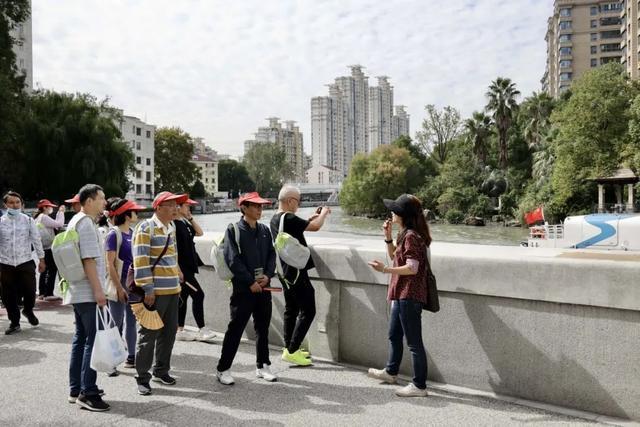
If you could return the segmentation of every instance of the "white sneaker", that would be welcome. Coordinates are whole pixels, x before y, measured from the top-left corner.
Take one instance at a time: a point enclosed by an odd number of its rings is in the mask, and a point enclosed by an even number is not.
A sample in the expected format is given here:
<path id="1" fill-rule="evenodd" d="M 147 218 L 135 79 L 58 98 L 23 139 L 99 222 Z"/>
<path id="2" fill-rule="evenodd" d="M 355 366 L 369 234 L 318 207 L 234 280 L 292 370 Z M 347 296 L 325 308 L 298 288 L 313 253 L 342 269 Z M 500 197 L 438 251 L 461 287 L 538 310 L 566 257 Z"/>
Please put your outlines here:
<path id="1" fill-rule="evenodd" d="M 218 371 L 216 372 L 216 376 L 219 382 L 224 385 L 231 385 L 235 383 L 234 379 L 231 375 L 229 370 L 227 370 L 223 372 Z"/>
<path id="2" fill-rule="evenodd" d="M 271 372 L 270 365 L 263 365 L 263 368 L 260 369 L 256 369 L 256 377 L 264 379 L 265 381 L 272 382 L 277 381 L 277 376 Z"/>
<path id="3" fill-rule="evenodd" d="M 212 331 L 206 328 L 201 328 L 196 334 L 194 339 L 197 341 L 203 342 L 207 342 L 212 343 L 215 338 L 216 338 L 216 334 Z"/>
<path id="4" fill-rule="evenodd" d="M 397 376 L 390 375 L 385 369 L 381 369 L 369 368 L 367 375 L 372 378 L 382 381 L 389 384 L 395 384 L 397 381 Z"/>
<path id="5" fill-rule="evenodd" d="M 176 335 L 176 339 L 179 341 L 193 341 L 197 338 L 196 337 L 195 335 L 183 329 L 184 330 L 179 330 Z"/>
<path id="6" fill-rule="evenodd" d="M 414 383 L 409 383 L 407 386 L 400 388 L 395 391 L 395 394 L 400 397 L 425 397 L 429 395 L 426 389 L 420 389 L 413 384 Z"/>

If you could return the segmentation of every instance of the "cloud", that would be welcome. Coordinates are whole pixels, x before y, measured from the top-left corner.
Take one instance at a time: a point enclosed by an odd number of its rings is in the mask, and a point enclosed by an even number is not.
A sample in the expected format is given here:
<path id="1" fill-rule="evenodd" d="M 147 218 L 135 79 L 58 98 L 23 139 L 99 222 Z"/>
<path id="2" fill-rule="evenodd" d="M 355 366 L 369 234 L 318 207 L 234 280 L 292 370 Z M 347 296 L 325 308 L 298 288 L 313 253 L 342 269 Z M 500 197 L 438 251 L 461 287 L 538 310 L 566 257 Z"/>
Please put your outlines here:
<path id="1" fill-rule="evenodd" d="M 465 116 L 485 105 L 484 93 L 490 81 L 501 75 L 512 78 L 524 95 L 541 88 L 539 81 L 544 71 L 546 19 L 552 10 L 552 0 L 489 0 L 467 1 L 399 0 L 383 3 L 363 0 L 287 1 L 244 0 L 239 2 L 218 1 L 126 0 L 61 0 L 57 2 L 33 2 L 34 80 L 46 88 L 75 92 L 89 92 L 99 97 L 110 96 L 113 104 L 156 125 L 178 125 L 195 136 L 201 136 L 219 152 L 241 155 L 244 143 L 270 115 L 298 121 L 304 134 L 305 150 L 310 153 L 310 97 L 327 94 L 326 83 L 349 72 L 347 65 L 361 63 L 373 84 L 377 75 L 390 75 L 396 104 L 406 104 L 412 119 L 412 133 L 419 129 L 425 103 L 457 106 Z"/>

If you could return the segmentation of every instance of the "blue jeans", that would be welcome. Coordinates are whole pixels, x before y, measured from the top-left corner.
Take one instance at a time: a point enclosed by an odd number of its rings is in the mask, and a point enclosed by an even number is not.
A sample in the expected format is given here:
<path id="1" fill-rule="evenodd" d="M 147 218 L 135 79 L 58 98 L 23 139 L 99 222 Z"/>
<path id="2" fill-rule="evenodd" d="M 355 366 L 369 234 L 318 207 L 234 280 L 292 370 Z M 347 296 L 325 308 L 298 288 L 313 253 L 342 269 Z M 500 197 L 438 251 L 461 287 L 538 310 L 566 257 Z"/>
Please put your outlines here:
<path id="1" fill-rule="evenodd" d="M 128 354 L 128 358 L 132 360 L 135 356 L 137 334 L 137 330 L 136 319 L 131 309 L 131 306 L 127 303 L 109 301 L 109 305 L 112 315 L 121 335 L 125 338 Z"/>
<path id="2" fill-rule="evenodd" d="M 96 333 L 96 303 L 79 303 L 73 304 L 75 319 L 75 333 L 73 337 L 69 370 L 70 386 L 70 394 L 75 395 L 79 393 L 89 396 L 98 394 L 98 388 L 96 384 L 96 380 L 97 376 L 96 371 L 90 368 L 90 363 L 92 351 Z"/>
<path id="3" fill-rule="evenodd" d="M 421 320 L 422 308 L 422 304 L 416 301 L 410 300 L 392 300 L 389 330 L 389 339 L 390 343 L 389 354 L 389 359 L 385 370 L 391 375 L 398 375 L 400 364 L 402 360 L 403 350 L 403 337 L 406 337 L 408 347 L 411 353 L 413 369 L 413 384 L 420 389 L 426 389 L 427 367 L 426 353 L 422 338 Z"/>

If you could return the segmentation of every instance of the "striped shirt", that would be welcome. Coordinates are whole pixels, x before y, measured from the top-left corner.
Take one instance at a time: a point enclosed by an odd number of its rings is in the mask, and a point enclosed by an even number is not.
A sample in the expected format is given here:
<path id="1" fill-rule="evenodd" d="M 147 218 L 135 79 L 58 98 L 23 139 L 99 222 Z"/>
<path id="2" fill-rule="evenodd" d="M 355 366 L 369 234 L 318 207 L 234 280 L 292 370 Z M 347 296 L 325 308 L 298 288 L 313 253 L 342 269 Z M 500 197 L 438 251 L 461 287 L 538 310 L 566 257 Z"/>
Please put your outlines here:
<path id="1" fill-rule="evenodd" d="M 180 293 L 179 270 L 177 259 L 177 251 L 175 243 L 175 231 L 172 225 L 165 227 L 155 214 L 150 220 L 145 220 L 136 228 L 133 238 L 134 272 L 135 285 L 142 287 L 146 295 L 154 293 L 158 295 L 168 295 Z M 152 267 L 164 249 L 168 238 L 170 243 L 166 251 L 152 272 Z M 150 238 L 150 227 L 153 227 L 153 238 Z"/>

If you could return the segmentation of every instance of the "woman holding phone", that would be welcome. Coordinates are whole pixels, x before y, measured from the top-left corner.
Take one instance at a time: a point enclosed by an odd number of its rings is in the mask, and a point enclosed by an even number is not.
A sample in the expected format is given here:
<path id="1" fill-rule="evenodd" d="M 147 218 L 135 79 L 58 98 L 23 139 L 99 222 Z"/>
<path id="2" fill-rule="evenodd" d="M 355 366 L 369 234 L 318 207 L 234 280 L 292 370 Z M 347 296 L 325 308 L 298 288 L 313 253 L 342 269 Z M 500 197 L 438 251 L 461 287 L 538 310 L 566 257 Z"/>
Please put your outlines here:
<path id="1" fill-rule="evenodd" d="M 421 313 L 427 302 L 427 287 L 426 283 L 427 263 L 427 250 L 431 243 L 431 238 L 420 201 L 415 196 L 404 194 L 395 200 L 385 199 L 384 204 L 392 213 L 392 220 L 386 220 L 383 227 L 387 252 L 393 263 L 389 266 L 377 260 L 368 263 L 377 271 L 392 275 L 388 291 L 388 299 L 392 305 L 389 323 L 389 357 L 385 369 L 369 369 L 368 376 L 390 384 L 396 383 L 403 352 L 403 340 L 405 336 L 411 355 L 414 375 L 411 383 L 395 392 L 399 397 L 422 397 L 428 394 L 426 389 L 427 367 L 426 353 L 422 338 Z M 392 227 L 395 223 L 399 228 L 395 244 L 392 237 Z"/>

